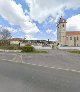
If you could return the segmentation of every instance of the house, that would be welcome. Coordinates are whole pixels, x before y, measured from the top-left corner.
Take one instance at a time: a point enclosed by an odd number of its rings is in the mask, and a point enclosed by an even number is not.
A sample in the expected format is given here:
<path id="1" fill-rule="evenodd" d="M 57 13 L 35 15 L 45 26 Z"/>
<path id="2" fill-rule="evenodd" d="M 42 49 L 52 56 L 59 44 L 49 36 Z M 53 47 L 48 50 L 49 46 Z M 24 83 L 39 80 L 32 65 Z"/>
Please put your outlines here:
<path id="1" fill-rule="evenodd" d="M 21 46 L 22 47 L 26 45 L 30 45 L 39 46 L 51 46 L 49 45 L 53 43 L 53 41 L 40 40 L 27 40 L 20 38 L 13 38 L 11 39 L 10 40 L 10 44 L 17 44 Z"/>
<path id="2" fill-rule="evenodd" d="M 22 40 L 24 41 L 20 44 L 23 44 L 28 45 L 26 44 L 35 45 L 46 45 L 47 43 L 47 41 L 45 40 Z"/>
<path id="3" fill-rule="evenodd" d="M 22 43 L 23 39 L 21 38 L 14 38 L 10 39 L 10 44 L 20 44 L 21 41 Z"/>

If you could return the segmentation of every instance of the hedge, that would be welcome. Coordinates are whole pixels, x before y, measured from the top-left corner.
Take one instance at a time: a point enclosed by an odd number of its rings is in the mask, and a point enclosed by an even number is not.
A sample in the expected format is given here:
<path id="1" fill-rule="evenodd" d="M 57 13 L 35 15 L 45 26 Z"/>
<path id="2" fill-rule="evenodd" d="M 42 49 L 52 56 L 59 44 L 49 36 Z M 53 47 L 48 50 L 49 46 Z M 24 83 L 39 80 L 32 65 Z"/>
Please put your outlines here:
<path id="1" fill-rule="evenodd" d="M 23 47 L 22 48 L 22 52 L 33 52 L 34 50 L 35 49 L 31 46 L 25 46 Z"/>

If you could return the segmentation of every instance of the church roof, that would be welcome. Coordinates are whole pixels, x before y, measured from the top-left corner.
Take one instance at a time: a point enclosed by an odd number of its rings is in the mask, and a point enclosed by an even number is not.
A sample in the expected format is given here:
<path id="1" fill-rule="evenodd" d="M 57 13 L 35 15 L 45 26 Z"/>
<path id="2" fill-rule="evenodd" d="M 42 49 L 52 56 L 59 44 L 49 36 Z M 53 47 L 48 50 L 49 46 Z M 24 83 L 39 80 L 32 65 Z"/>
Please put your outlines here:
<path id="1" fill-rule="evenodd" d="M 66 32 L 66 35 L 70 35 L 68 36 L 73 35 L 80 35 L 80 31 L 70 31 Z"/>

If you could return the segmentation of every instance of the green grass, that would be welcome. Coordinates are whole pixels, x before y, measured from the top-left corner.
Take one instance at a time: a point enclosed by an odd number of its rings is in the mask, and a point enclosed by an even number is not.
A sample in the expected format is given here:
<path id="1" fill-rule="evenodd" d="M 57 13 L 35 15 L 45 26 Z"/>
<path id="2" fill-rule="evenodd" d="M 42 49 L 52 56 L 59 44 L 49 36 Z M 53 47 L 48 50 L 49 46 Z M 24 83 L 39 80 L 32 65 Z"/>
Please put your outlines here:
<path id="1" fill-rule="evenodd" d="M 80 54 L 80 51 L 78 50 L 74 50 L 72 51 L 68 51 L 68 52 L 76 54 Z"/>
<path id="2" fill-rule="evenodd" d="M 47 54 L 48 52 L 47 51 L 32 51 L 32 52 L 24 52 L 24 53 L 30 53 L 30 54 Z M 23 52 L 23 51 L 22 51 Z"/>
<path id="3" fill-rule="evenodd" d="M 16 44 L 12 45 L 0 46 L 0 49 L 11 50 L 18 50 L 19 45 L 14 45 Z"/>
<path id="4" fill-rule="evenodd" d="M 0 46 L 0 49 L 7 49 L 7 46 Z"/>
<path id="5" fill-rule="evenodd" d="M 10 44 L 10 46 L 19 46 L 19 44 Z"/>

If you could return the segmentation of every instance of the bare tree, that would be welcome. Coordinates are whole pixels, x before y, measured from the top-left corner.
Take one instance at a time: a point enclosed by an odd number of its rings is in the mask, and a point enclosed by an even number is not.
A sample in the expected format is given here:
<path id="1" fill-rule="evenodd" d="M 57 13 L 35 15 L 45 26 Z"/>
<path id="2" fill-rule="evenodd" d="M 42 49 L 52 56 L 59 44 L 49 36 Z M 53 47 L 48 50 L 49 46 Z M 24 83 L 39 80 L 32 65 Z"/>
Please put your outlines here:
<path id="1" fill-rule="evenodd" d="M 0 28 L 0 34 L 2 39 L 5 40 L 10 39 L 11 38 L 11 34 L 9 30 L 5 28 Z"/>
<path id="2" fill-rule="evenodd" d="M 1 27 L 0 28 L 0 37 L 1 41 L 0 39 L 0 45 L 7 45 L 11 43 L 9 42 L 11 41 L 7 40 L 11 38 L 11 34 L 9 30 L 5 28 Z"/>

